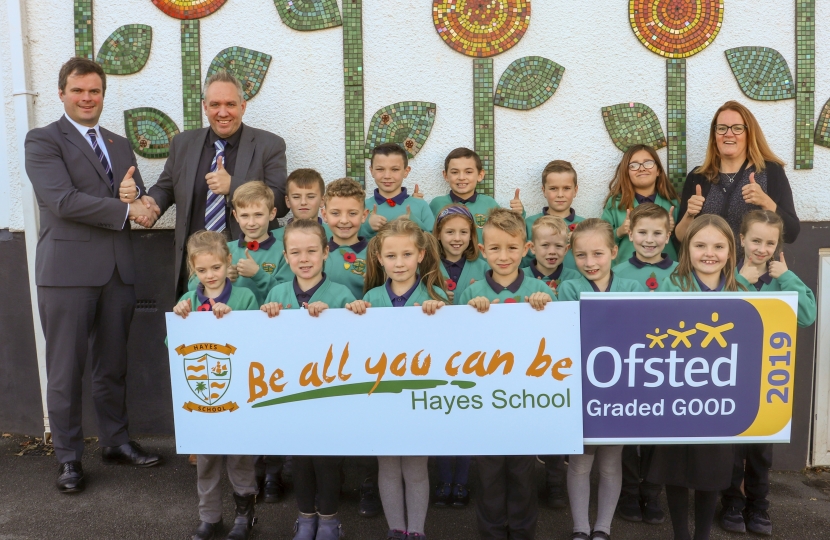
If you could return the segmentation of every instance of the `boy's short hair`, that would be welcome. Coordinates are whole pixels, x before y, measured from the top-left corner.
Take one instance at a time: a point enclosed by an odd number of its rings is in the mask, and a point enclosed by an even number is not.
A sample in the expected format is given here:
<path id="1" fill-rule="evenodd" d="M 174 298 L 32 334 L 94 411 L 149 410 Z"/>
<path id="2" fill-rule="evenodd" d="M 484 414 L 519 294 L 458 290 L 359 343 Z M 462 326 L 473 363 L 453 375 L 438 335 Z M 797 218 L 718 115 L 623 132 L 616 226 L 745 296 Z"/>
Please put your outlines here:
<path id="1" fill-rule="evenodd" d="M 577 173 L 570 162 L 563 160 L 553 160 L 546 165 L 542 173 L 542 187 L 546 187 L 546 180 L 549 174 L 554 173 L 571 173 L 573 178 L 574 186 L 578 186 L 578 180 Z"/>
<path id="2" fill-rule="evenodd" d="M 320 173 L 313 169 L 307 168 L 301 168 L 293 171 L 289 174 L 286 180 L 286 194 L 289 187 L 293 182 L 298 188 L 309 189 L 317 187 L 321 196 L 325 193 L 326 188 L 325 183 Z"/>
<path id="3" fill-rule="evenodd" d="M 202 230 L 195 233 L 188 238 L 186 247 L 187 253 L 187 263 L 190 276 L 195 273 L 194 259 L 198 256 L 204 254 L 211 254 L 223 261 L 230 259 L 230 253 L 225 236 L 221 233 L 213 231 Z"/>
<path id="4" fill-rule="evenodd" d="M 454 159 L 467 158 L 471 158 L 474 160 L 477 171 L 481 172 L 483 165 L 480 156 L 474 151 L 465 147 L 459 147 L 450 152 L 445 159 L 444 166 L 445 173 L 448 169 L 450 161 Z"/>
<path id="5" fill-rule="evenodd" d="M 670 219 L 668 211 L 659 205 L 652 203 L 645 203 L 639 205 L 632 210 L 629 217 L 630 221 L 630 228 L 633 229 L 638 221 L 644 219 L 661 219 L 665 220 L 666 226 L 666 230 L 669 231 L 670 225 Z"/>
<path id="6" fill-rule="evenodd" d="M 381 155 L 388 156 L 397 155 L 402 156 L 404 167 L 408 167 L 408 155 L 405 149 L 398 144 L 393 142 L 386 142 L 388 143 L 383 143 L 373 148 L 370 159 L 370 166 L 372 166 L 376 155 Z"/>
<path id="7" fill-rule="evenodd" d="M 248 207 L 253 204 L 260 203 L 264 204 L 269 212 L 275 208 L 275 199 L 273 191 L 262 181 L 256 180 L 247 182 L 235 190 L 233 195 L 232 202 L 234 209 L 242 207 Z"/>
<path id="8" fill-rule="evenodd" d="M 535 241 L 537 235 L 537 231 L 545 227 L 552 229 L 556 235 L 563 235 L 566 239 L 568 238 L 569 230 L 568 226 L 562 218 L 554 216 L 547 216 L 547 215 L 539 218 L 533 223 L 531 232 L 532 236 L 532 241 Z"/>
<path id="9" fill-rule="evenodd" d="M 520 215 L 511 210 L 503 208 L 496 207 L 490 209 L 488 213 L 488 217 L 483 229 L 483 241 L 488 227 L 495 228 L 515 237 L 520 237 L 523 243 L 527 241 L 527 234 L 525 221 Z"/>
<path id="10" fill-rule="evenodd" d="M 324 196 L 324 203 L 328 203 L 332 199 L 336 197 L 341 198 L 352 198 L 358 201 L 361 205 L 365 205 L 365 190 L 362 185 L 352 178 L 340 178 L 328 184 Z"/>

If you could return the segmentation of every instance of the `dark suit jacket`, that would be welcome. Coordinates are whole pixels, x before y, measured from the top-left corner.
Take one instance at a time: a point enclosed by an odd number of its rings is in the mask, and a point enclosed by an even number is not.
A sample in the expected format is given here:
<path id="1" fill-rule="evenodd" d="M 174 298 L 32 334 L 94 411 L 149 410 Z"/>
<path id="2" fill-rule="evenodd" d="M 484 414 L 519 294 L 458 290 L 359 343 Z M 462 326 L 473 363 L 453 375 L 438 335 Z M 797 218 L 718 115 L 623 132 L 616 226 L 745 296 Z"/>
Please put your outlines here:
<path id="1" fill-rule="evenodd" d="M 128 206 L 118 199 L 118 187 L 130 166 L 136 166 L 136 159 L 127 139 L 100 128 L 110 160 L 115 187 L 110 187 L 106 173 L 90 144 L 64 116 L 56 122 L 30 131 L 25 140 L 26 170 L 34 189 L 40 212 L 40 234 L 36 254 L 36 285 L 41 286 L 101 286 L 107 283 L 117 268 L 124 283 L 133 284 L 135 280 L 133 251 L 130 236 L 130 221 L 125 221 Z M 142 194 L 146 193 L 137 167 L 133 177 Z"/>
<path id="2" fill-rule="evenodd" d="M 177 286 L 183 262 L 183 254 L 187 239 L 193 231 L 188 230 L 193 203 L 194 182 L 205 180 L 196 178 L 199 161 L 209 127 L 182 132 L 171 140 L 170 153 L 158 182 L 151 187 L 148 194 L 153 197 L 163 213 L 175 203 L 177 208 L 175 234 L 175 278 Z M 228 201 L 230 201 L 236 188 L 249 180 L 262 180 L 274 191 L 277 215 L 282 216 L 288 212 L 285 202 L 287 172 L 284 139 L 272 133 L 244 125 L 235 164 Z M 238 237 L 242 231 L 232 217 L 228 222 L 232 238 Z"/>

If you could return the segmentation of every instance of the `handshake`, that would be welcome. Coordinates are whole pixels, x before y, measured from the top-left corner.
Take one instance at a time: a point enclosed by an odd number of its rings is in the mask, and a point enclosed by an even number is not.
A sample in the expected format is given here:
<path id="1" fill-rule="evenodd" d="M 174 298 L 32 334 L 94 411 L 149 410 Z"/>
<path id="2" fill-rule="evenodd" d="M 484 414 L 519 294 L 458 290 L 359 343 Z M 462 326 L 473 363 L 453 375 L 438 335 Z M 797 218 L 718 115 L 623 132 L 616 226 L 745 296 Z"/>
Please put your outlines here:
<path id="1" fill-rule="evenodd" d="M 132 176 L 135 170 L 135 166 L 130 168 L 119 186 L 119 199 L 123 202 L 129 204 L 129 210 L 128 219 L 146 228 L 151 228 L 155 223 L 161 213 L 160 209 L 153 198 L 147 195 L 137 198 L 137 187 Z"/>

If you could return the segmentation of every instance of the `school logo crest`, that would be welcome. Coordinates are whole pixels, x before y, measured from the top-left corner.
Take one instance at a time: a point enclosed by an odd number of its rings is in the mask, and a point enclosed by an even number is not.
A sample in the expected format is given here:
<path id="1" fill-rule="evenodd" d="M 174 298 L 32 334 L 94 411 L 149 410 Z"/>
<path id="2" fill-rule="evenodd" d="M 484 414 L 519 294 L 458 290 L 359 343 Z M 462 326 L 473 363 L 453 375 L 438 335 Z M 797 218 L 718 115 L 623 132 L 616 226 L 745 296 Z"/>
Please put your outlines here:
<path id="1" fill-rule="evenodd" d="M 352 264 L 351 271 L 354 274 L 361 275 L 361 276 L 365 275 L 366 267 L 366 263 L 364 259 L 357 258 Z"/>
<path id="2" fill-rule="evenodd" d="M 266 272 L 270 274 L 272 274 L 276 268 L 276 264 L 268 262 L 265 262 L 261 264 L 261 268 Z"/>
<path id="3" fill-rule="evenodd" d="M 483 214 L 475 214 L 475 216 L 474 216 L 476 224 L 478 228 L 483 228 L 487 220 L 487 216 Z"/>
<path id="4" fill-rule="evenodd" d="M 185 403 L 183 408 L 191 412 L 215 413 L 227 411 L 232 412 L 239 408 L 236 403 L 229 401 L 223 404 L 219 403 L 230 387 L 232 372 L 232 361 L 231 356 L 236 352 L 236 348 L 229 344 L 223 345 L 211 343 L 198 343 L 191 345 L 182 345 L 176 348 L 176 352 L 183 357 L 183 366 L 185 380 L 198 402 L 189 401 Z"/>

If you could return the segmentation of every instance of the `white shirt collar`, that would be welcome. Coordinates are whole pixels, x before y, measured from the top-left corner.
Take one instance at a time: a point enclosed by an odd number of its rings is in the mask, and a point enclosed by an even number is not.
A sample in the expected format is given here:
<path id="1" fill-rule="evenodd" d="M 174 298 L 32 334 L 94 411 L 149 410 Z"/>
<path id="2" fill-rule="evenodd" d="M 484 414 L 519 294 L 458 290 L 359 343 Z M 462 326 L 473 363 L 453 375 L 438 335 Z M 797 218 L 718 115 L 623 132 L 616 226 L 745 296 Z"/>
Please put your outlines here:
<path id="1" fill-rule="evenodd" d="M 75 127 L 84 138 L 88 140 L 87 138 L 89 129 L 95 129 L 96 137 L 100 140 L 101 136 L 99 123 L 91 128 L 87 126 L 82 125 L 78 123 L 71 118 L 65 113 L 64 115 L 67 120 Z"/>

